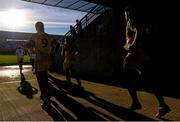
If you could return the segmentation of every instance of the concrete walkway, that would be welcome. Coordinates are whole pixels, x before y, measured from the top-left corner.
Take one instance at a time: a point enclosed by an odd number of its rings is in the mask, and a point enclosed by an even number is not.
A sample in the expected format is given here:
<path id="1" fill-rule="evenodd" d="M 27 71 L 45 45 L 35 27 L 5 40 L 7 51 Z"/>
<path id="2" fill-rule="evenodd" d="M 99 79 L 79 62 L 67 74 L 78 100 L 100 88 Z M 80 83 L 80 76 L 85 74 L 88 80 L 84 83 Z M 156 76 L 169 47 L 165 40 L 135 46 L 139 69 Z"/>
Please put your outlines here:
<path id="1" fill-rule="evenodd" d="M 24 68 L 23 72 L 25 79 L 24 81 L 21 80 L 18 67 L 17 66 L 5 67 L 0 67 L 0 121 L 54 121 L 58 120 L 67 121 L 81 120 L 86 121 L 100 120 L 107 121 L 118 121 L 122 120 L 125 121 L 134 120 L 138 121 L 143 120 L 143 121 L 164 120 L 180 121 L 180 98 L 166 97 L 165 95 L 165 100 L 172 110 L 166 115 L 161 118 L 154 118 L 157 111 L 157 101 L 153 94 L 145 92 L 138 92 L 138 95 L 142 104 L 142 110 L 131 111 L 127 108 L 131 105 L 131 100 L 129 95 L 127 89 L 103 84 L 97 83 L 90 81 L 82 80 L 82 87 L 78 87 L 74 79 L 73 80 L 73 85 L 69 86 L 66 82 L 64 76 L 56 73 L 50 73 L 54 78 L 50 78 L 51 90 L 53 96 L 51 102 L 51 106 L 47 109 L 42 109 L 40 104 L 41 104 L 39 97 L 40 93 L 36 78 L 31 71 L 31 67 L 27 65 Z"/>

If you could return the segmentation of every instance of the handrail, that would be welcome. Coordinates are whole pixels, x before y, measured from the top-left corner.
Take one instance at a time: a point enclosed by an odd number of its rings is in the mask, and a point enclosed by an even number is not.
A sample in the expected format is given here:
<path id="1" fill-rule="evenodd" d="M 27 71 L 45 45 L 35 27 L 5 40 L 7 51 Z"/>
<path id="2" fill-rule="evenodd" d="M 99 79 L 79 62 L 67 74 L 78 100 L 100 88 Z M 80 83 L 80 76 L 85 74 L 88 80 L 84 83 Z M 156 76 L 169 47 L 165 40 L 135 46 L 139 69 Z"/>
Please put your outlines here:
<path id="1" fill-rule="evenodd" d="M 99 5 L 97 5 L 93 7 L 81 20 L 78 20 L 81 22 L 82 28 L 83 29 L 89 25 L 92 21 L 100 15 L 100 14 L 109 9 L 110 8 Z M 71 30 L 70 30 L 63 36 L 64 37 L 60 39 L 59 42 L 61 44 L 62 44 L 66 36 L 71 36 Z M 74 28 L 77 29 L 77 24 L 76 25 L 75 23 Z"/>

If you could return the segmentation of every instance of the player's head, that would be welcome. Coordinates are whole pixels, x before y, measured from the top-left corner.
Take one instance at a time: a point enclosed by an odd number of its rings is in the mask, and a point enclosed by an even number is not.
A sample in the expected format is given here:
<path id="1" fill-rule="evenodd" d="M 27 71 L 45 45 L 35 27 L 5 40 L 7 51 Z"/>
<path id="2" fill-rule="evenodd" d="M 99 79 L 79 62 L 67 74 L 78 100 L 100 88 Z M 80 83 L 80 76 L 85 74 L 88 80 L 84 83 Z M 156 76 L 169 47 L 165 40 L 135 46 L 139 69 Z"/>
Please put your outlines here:
<path id="1" fill-rule="evenodd" d="M 130 19 L 131 6 L 127 6 L 125 9 L 125 18 L 126 20 Z"/>
<path id="2" fill-rule="evenodd" d="M 77 18 L 76 20 L 77 24 L 79 21 Z"/>
<path id="3" fill-rule="evenodd" d="M 125 9 L 125 18 L 126 20 L 133 19 L 134 20 L 137 16 L 138 18 L 138 12 L 137 8 L 138 10 L 137 6 L 136 6 L 132 4 L 130 5 L 128 5 Z"/>
<path id="4" fill-rule="evenodd" d="M 36 21 L 35 27 L 38 33 L 39 32 L 44 32 L 44 24 L 42 22 L 38 21 L 37 23 Z"/>
<path id="5" fill-rule="evenodd" d="M 70 44 L 71 42 L 71 38 L 67 37 L 65 39 L 65 44 Z"/>

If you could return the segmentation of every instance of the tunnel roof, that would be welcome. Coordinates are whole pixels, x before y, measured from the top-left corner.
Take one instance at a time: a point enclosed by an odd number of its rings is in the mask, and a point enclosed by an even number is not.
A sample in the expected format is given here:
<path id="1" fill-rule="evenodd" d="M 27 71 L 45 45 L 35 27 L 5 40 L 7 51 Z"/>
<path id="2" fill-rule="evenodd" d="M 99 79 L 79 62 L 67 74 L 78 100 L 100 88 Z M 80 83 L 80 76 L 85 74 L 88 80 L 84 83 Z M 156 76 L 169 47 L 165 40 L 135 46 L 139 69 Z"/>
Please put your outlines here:
<path id="1" fill-rule="evenodd" d="M 89 11 L 97 5 L 98 4 L 90 2 L 83 0 L 21 0 L 23 1 L 35 3 L 46 5 L 56 7 L 64 8 L 74 10 L 85 12 L 91 12 Z"/>

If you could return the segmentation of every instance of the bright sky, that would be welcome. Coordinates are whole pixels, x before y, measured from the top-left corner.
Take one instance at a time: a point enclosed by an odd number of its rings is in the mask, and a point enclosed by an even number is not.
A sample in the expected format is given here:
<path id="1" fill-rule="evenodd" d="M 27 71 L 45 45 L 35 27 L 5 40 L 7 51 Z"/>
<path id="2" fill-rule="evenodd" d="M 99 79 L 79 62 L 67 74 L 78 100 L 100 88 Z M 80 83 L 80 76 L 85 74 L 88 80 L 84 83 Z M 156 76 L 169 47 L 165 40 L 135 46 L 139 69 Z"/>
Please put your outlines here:
<path id="1" fill-rule="evenodd" d="M 0 30 L 5 31 L 27 32 L 34 33 L 35 31 L 34 25 L 37 21 L 41 21 L 44 22 L 45 26 L 45 31 L 50 34 L 54 34 L 61 35 L 65 34 L 69 29 L 69 25 L 74 25 L 76 19 L 81 19 L 87 13 L 77 11 L 60 8 L 42 5 L 23 1 L 19 0 L 0 0 Z"/>

